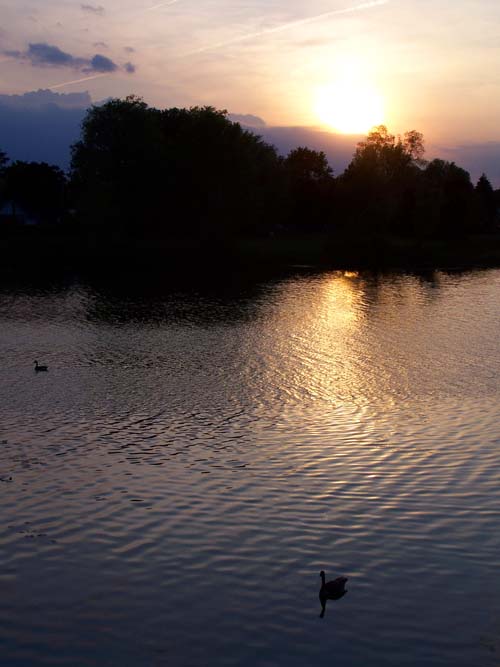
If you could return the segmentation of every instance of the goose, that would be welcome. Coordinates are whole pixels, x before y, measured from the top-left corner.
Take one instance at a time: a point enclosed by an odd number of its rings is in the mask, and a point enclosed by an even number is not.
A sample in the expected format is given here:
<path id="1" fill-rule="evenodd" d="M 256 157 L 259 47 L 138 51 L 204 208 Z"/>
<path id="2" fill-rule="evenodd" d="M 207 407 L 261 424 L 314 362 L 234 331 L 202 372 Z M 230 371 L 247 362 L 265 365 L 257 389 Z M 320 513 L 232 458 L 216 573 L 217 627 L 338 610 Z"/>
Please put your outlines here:
<path id="1" fill-rule="evenodd" d="M 322 609 L 320 616 L 322 619 L 324 616 L 327 600 L 338 600 L 344 596 L 348 592 L 345 588 L 345 585 L 349 578 L 342 576 L 328 582 L 325 581 L 326 573 L 322 570 L 320 573 L 322 584 L 319 593 L 319 598 L 321 603 Z"/>
<path id="2" fill-rule="evenodd" d="M 37 360 L 34 361 L 35 367 L 35 371 L 40 372 L 44 372 L 48 371 L 48 366 L 46 365 L 39 365 Z"/>

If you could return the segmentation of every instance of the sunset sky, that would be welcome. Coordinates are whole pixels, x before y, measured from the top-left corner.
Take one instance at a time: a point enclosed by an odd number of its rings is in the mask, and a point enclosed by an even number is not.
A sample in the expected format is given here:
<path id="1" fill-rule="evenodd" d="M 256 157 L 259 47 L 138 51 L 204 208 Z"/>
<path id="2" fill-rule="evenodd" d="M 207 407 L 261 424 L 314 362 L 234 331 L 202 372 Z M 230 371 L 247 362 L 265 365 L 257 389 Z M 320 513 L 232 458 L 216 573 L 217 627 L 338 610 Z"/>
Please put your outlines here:
<path id="1" fill-rule="evenodd" d="M 59 92 L 90 91 L 93 99 L 137 93 L 156 106 L 210 104 L 236 112 L 261 116 L 270 125 L 335 127 L 338 131 L 363 130 L 362 125 L 383 121 L 395 132 L 416 127 L 431 141 L 481 142 L 500 139 L 500 3 L 496 0 L 381 0 L 359 3 L 342 0 L 175 0 L 156 3 L 152 0 L 1 0 L 0 5 L 0 92 L 9 94 L 50 87 Z M 346 119 L 360 112 L 364 111 L 349 128 Z"/>

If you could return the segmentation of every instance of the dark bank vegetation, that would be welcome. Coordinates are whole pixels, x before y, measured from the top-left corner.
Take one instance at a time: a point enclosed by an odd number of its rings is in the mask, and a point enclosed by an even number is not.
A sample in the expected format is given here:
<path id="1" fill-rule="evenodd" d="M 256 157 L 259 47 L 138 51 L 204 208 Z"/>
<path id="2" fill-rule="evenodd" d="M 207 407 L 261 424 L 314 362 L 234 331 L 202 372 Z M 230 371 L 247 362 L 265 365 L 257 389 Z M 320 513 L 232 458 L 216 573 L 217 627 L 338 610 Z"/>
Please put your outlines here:
<path id="1" fill-rule="evenodd" d="M 354 266 L 384 266 L 472 264 L 500 264 L 499 210 L 500 192 L 494 190 L 484 174 L 474 186 L 468 173 L 452 162 L 436 159 L 426 162 L 423 136 L 414 130 L 396 138 L 383 126 L 374 128 L 358 147 L 344 174 L 334 175 L 324 153 L 300 146 L 282 158 L 273 146 L 227 118 L 226 112 L 207 107 L 160 110 L 148 107 L 140 98 L 130 97 L 90 108 L 83 124 L 80 140 L 73 146 L 71 170 L 68 175 L 47 164 L 12 162 L 0 151 L 0 240 L 6 257 L 42 257 L 70 269 L 95 263 L 127 267 L 165 261 L 195 265 L 204 260 L 226 262 L 324 263 Z"/>

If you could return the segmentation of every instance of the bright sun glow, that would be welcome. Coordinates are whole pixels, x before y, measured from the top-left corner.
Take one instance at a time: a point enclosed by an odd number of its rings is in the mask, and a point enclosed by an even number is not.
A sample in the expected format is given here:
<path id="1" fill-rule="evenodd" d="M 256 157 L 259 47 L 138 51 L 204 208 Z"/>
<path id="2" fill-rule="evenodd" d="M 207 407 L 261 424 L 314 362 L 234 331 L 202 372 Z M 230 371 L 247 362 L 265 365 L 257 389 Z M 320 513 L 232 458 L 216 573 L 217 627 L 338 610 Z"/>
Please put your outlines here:
<path id="1" fill-rule="evenodd" d="M 346 134 L 365 134 L 374 126 L 384 123 L 384 107 L 382 97 L 374 87 L 356 77 L 343 79 L 319 89 L 317 93 L 315 112 L 320 122 L 338 132 Z"/>

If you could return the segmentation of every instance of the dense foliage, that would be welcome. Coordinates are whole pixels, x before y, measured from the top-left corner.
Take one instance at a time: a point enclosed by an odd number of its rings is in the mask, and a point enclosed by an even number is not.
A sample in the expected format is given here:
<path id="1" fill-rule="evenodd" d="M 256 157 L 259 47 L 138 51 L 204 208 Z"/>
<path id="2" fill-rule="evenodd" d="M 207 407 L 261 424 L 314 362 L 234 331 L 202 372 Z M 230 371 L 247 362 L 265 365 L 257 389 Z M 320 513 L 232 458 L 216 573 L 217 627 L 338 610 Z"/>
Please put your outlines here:
<path id="1" fill-rule="evenodd" d="M 8 157 L 7 157 L 6 153 L 0 150 L 0 176 L 2 176 L 5 169 L 9 161 Z"/>
<path id="2" fill-rule="evenodd" d="M 48 224 L 60 221 L 65 207 L 65 198 L 66 178 L 63 172 L 57 167 L 42 163 L 16 161 L 5 169 L 5 191 L 8 199 L 15 201 L 24 211 L 41 223 Z"/>
<path id="3" fill-rule="evenodd" d="M 10 164 L 6 154 L 0 151 L 0 206 L 2 201 L 12 203 L 8 210 L 22 212 L 37 222 L 46 225 L 61 221 L 66 208 L 66 175 L 57 167 L 43 163 L 16 161 Z"/>
<path id="4" fill-rule="evenodd" d="M 331 216 L 335 194 L 334 189 L 335 183 L 332 170 L 329 165 L 324 152 L 318 152 L 305 147 L 300 147 L 291 151 L 284 161 L 284 166 L 286 177 L 288 206 L 287 217 L 288 226 L 295 230 L 306 231 L 317 231 L 325 228 Z"/>
<path id="5" fill-rule="evenodd" d="M 148 107 L 139 99 L 132 97 L 125 100 L 115 100 L 90 110 L 83 125 L 82 139 L 73 147 L 72 176 L 79 210 L 87 222 L 139 234 L 145 233 L 163 236 L 193 236 L 210 238 L 248 232 L 273 215 L 273 208 L 276 204 L 275 191 L 281 175 L 281 164 L 275 150 L 255 135 L 228 120 L 224 111 L 218 111 L 210 107 L 159 111 Z"/>

